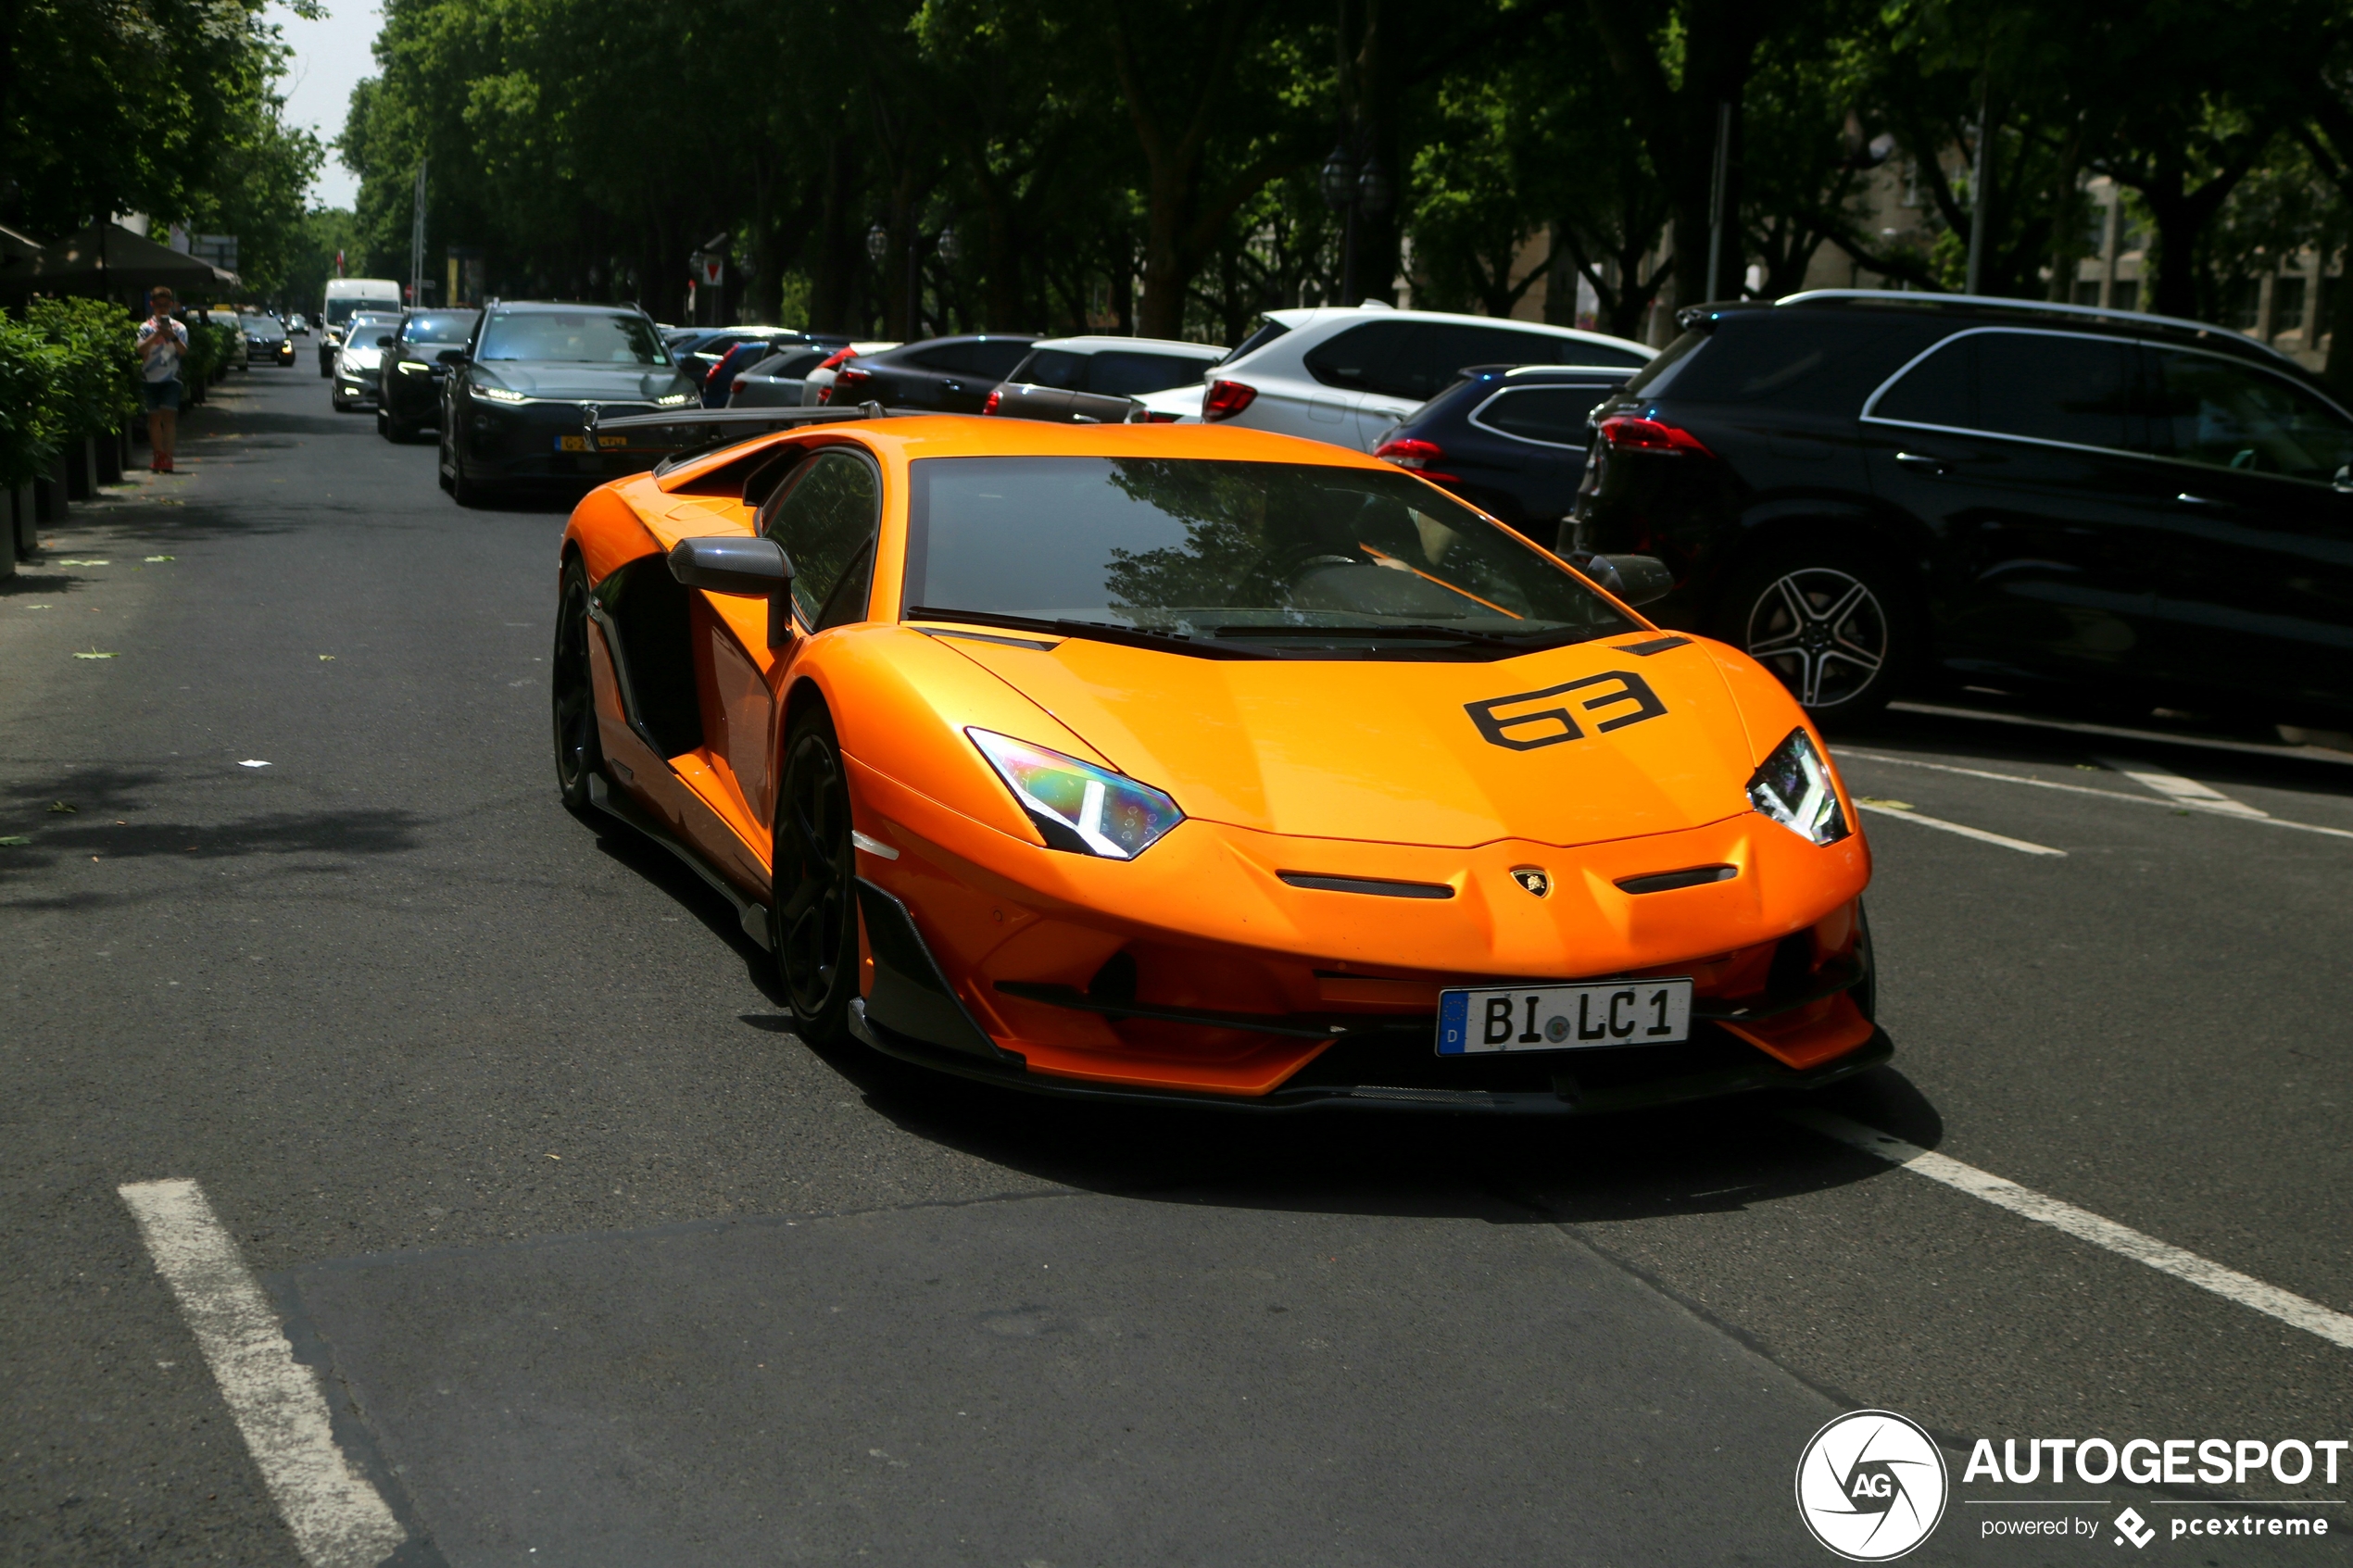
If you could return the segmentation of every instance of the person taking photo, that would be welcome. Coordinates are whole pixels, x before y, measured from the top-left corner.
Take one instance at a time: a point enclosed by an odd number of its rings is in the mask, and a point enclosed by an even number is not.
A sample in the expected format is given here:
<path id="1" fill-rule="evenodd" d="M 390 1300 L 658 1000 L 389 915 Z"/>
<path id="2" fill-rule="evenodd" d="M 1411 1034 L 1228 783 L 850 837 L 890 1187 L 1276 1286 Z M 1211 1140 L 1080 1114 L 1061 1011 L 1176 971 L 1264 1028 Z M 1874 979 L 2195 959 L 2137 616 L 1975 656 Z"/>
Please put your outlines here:
<path id="1" fill-rule="evenodd" d="M 138 329 L 138 351 L 141 360 L 142 390 L 147 419 L 152 454 L 151 470 L 161 474 L 174 472 L 173 457 L 176 445 L 176 422 L 183 390 L 178 370 L 190 341 L 186 328 L 171 315 L 177 301 L 171 290 L 158 287 L 150 294 L 151 315 Z"/>

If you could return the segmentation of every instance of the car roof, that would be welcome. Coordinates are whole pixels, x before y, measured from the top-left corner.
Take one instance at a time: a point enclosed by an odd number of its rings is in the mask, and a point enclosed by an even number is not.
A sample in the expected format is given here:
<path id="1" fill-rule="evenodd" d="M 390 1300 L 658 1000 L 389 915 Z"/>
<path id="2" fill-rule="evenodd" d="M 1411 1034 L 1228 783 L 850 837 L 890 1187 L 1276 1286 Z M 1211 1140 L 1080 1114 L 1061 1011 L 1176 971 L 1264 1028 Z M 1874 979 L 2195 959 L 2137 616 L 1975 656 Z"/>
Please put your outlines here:
<path id="1" fill-rule="evenodd" d="M 1086 354 L 1124 351 L 1155 352 L 1212 360 L 1223 357 L 1227 350 L 1225 345 L 1208 345 L 1188 341 L 1097 334 L 1038 339 L 1033 347 Z"/>
<path id="2" fill-rule="evenodd" d="M 1728 302 L 1692 307 L 1678 313 L 1679 324 L 1726 314 L 1780 309 L 1892 309 L 1943 316 L 1959 322 L 2095 331 L 2148 337 L 2218 350 L 2309 376 L 2291 356 L 2235 331 L 2210 323 L 2149 313 L 2058 302 L 1964 295 L 1943 295 L 1887 290 L 1818 290 L 1797 293 L 1771 302 Z"/>
<path id="3" fill-rule="evenodd" d="M 1546 322 L 1466 313 L 1401 309 L 1374 303 L 1356 307 L 1322 306 L 1310 307 L 1290 307 L 1264 312 L 1265 316 L 1294 332 L 1310 326 L 1357 320 L 1395 320 L 1512 328 L 1566 339 L 1584 341 L 1655 355 L 1657 350 L 1637 341 L 1577 328 L 1563 327 Z"/>
<path id="4" fill-rule="evenodd" d="M 501 300 L 487 305 L 486 309 L 499 313 L 520 313 L 595 311 L 614 315 L 644 317 L 646 313 L 636 305 L 615 305 L 598 302 L 553 300 Z"/>

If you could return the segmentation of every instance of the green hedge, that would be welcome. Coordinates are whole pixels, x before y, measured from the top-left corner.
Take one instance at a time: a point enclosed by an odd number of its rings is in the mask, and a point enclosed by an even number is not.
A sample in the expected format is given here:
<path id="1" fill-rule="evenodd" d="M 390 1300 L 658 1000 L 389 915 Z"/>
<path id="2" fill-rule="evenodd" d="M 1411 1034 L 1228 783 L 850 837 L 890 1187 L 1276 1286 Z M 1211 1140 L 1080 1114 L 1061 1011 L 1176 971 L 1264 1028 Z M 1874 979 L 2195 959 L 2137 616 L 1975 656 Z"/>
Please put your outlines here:
<path id="1" fill-rule="evenodd" d="M 0 486 L 13 487 L 48 473 L 61 445 L 123 428 L 137 410 L 135 323 L 124 307 L 100 299 L 33 299 L 13 315 L 0 310 Z"/>

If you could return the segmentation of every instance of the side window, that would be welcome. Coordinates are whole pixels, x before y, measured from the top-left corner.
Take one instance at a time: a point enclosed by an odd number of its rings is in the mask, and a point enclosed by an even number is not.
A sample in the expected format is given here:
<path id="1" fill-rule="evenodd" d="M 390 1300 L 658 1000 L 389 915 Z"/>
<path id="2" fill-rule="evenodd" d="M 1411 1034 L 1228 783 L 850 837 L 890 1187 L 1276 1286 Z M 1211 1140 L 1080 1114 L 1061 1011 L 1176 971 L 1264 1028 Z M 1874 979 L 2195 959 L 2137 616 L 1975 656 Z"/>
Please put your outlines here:
<path id="1" fill-rule="evenodd" d="M 1978 429 L 2093 447 L 2125 449 L 2135 446 L 2133 414 L 2135 355 L 2131 344 L 2053 333 L 1998 332 L 1971 336 Z"/>
<path id="2" fill-rule="evenodd" d="M 2203 464 L 2328 483 L 2353 459 L 2353 424 L 2319 398 L 2285 380 L 2208 355 L 2153 347 L 2148 351 L 2155 373 L 2154 446 L 2159 453 Z"/>
<path id="3" fill-rule="evenodd" d="M 1063 350 L 1040 349 L 1029 356 L 1024 367 L 1020 367 L 1022 383 L 1053 389 L 1073 391 L 1083 390 L 1087 375 L 1087 358 L 1083 355 Z"/>
<path id="4" fill-rule="evenodd" d="M 1325 384 L 1351 390 L 1387 391 L 1384 372 L 1403 346 L 1410 332 L 1410 323 L 1390 321 L 1363 323 L 1340 332 L 1308 352 L 1303 362 L 1315 380 Z"/>
<path id="5" fill-rule="evenodd" d="M 1013 370 L 1029 352 L 1029 343 L 1020 340 L 994 340 L 972 343 L 964 345 L 968 355 L 966 369 L 972 373 L 1000 382 Z"/>
<path id="6" fill-rule="evenodd" d="M 871 578 L 871 546 L 877 524 L 880 499 L 877 474 L 867 459 L 841 448 L 820 451 L 807 460 L 761 508 L 762 533 L 783 546 L 794 567 L 793 598 L 801 621 L 812 628 L 864 619 L 864 596 L 851 593 L 845 605 L 833 605 L 837 591 L 862 572 Z"/>
<path id="7" fill-rule="evenodd" d="M 1970 369 L 1972 336 L 1964 336 L 1947 342 L 1916 364 L 1880 397 L 1871 410 L 1872 417 L 1895 421 L 1965 429 L 1976 426 Z"/>
<path id="8" fill-rule="evenodd" d="M 1604 388 L 1544 387 L 1507 390 L 1491 398 L 1476 412 L 1472 421 L 1521 439 L 1565 446 L 1582 446 L 1586 415 L 1608 395 Z"/>
<path id="9" fill-rule="evenodd" d="M 1110 351 L 1093 355 L 1088 364 L 1086 391 L 1111 396 L 1132 396 L 1200 382 L 1204 363 L 1177 356 L 1126 351 Z"/>
<path id="10" fill-rule="evenodd" d="M 947 373 L 963 373 L 974 369 L 969 350 L 974 345 L 961 342 L 940 345 L 912 357 L 912 362 L 925 370 Z"/>

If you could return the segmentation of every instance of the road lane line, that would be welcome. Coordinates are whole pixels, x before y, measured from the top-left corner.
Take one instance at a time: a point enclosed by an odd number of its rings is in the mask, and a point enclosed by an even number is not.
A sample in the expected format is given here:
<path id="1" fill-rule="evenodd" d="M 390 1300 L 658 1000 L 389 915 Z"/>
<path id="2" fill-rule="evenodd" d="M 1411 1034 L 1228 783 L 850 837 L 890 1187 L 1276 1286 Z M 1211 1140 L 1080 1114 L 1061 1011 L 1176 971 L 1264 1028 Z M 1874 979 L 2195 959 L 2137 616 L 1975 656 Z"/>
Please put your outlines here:
<path id="1" fill-rule="evenodd" d="M 2267 825 L 2353 840 L 2353 830 L 2313 824 L 2267 815 L 2248 816 L 2238 810 L 2223 810 L 2195 801 L 2157 797 L 1918 759 L 1839 747 L 1833 749 L 1833 757 L 1909 767 L 2094 797 L 2112 802 L 2146 806 L 2170 810 L 2208 814 L 2260 825 Z"/>
<path id="2" fill-rule="evenodd" d="M 1784 1112 L 1789 1121 L 1906 1170 L 2156 1269 L 2348 1349 L 2353 1349 L 2353 1318 L 2075 1206 L 1835 1114 L 1806 1107 Z"/>
<path id="3" fill-rule="evenodd" d="M 253 1457 L 308 1568 L 374 1568 L 408 1537 L 373 1485 L 355 1471 L 333 1437 L 329 1408 L 314 1370 L 296 1361 L 280 1323 L 195 1181 L 176 1179 L 123 1185 L 118 1191 L 133 1214 L 157 1270 L 170 1285 Z"/>
<path id="4" fill-rule="evenodd" d="M 1909 821 L 1936 829 L 2027 854 L 2064 858 L 2065 851 L 1926 815 L 1907 807 L 1901 808 L 1857 799 L 1856 803 L 1861 809 L 1880 815 Z"/>
<path id="5" fill-rule="evenodd" d="M 2269 814 L 2233 798 L 2200 782 L 2189 779 L 2151 763 L 2128 761 L 2095 755 L 2094 760 L 2158 794 L 2178 802 L 2205 805 L 2218 810 L 2259 817 Z"/>

